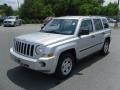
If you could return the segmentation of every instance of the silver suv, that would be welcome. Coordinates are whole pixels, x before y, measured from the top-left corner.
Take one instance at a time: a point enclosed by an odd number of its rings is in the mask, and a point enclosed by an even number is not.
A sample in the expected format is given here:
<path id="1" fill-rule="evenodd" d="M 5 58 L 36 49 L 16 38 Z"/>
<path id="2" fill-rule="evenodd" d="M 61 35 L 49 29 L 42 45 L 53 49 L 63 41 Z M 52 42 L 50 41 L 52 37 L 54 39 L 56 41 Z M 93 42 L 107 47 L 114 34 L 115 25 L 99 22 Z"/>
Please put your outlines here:
<path id="1" fill-rule="evenodd" d="M 17 26 L 22 24 L 22 20 L 17 16 L 8 16 L 3 22 L 4 27 L 7 26 Z"/>
<path id="2" fill-rule="evenodd" d="M 11 56 L 13 57 L 14 61 L 21 65 L 22 66 L 35 70 L 41 71 L 41 72 L 50 74 L 55 73 L 60 77 L 64 78 L 68 76 L 71 72 L 76 62 L 85 57 L 91 54 L 99 51 L 104 55 L 106 55 L 107 54 L 109 50 L 109 46 L 111 39 L 111 31 L 109 28 L 108 22 L 106 18 L 105 17 L 93 16 L 68 16 L 64 17 L 60 17 L 52 19 L 49 23 L 42 28 L 40 32 L 19 36 L 14 39 L 14 45 L 10 50 Z"/>

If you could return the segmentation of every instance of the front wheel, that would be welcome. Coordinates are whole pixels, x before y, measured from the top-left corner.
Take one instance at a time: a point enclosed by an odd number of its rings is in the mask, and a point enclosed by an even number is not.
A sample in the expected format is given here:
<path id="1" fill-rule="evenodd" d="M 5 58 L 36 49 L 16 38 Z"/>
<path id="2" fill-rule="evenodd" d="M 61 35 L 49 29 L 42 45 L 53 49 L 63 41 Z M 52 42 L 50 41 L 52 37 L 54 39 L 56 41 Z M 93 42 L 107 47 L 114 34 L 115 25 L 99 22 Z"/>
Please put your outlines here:
<path id="1" fill-rule="evenodd" d="M 19 24 L 20 27 L 22 25 L 22 21 L 20 21 Z"/>
<path id="2" fill-rule="evenodd" d="M 17 25 L 15 21 L 13 27 L 16 27 Z"/>
<path id="3" fill-rule="evenodd" d="M 109 51 L 109 45 L 111 43 L 107 40 L 105 40 L 103 47 L 101 51 L 102 56 L 103 55 L 107 55 Z"/>
<path id="4" fill-rule="evenodd" d="M 70 53 L 65 53 L 61 55 L 60 56 L 57 67 L 56 72 L 57 76 L 60 78 L 67 78 L 65 77 L 69 76 L 73 69 L 74 63 L 74 58 L 72 54 Z"/>

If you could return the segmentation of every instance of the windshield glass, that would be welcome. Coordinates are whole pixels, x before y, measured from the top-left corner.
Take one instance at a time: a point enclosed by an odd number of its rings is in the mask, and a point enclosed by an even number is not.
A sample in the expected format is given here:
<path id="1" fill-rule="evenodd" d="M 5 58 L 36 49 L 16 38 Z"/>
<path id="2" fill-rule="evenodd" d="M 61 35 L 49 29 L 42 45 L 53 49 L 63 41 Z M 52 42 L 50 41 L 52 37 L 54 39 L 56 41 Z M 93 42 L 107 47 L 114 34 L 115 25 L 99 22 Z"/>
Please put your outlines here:
<path id="1" fill-rule="evenodd" d="M 17 17 L 12 16 L 10 16 L 6 19 L 15 19 Z"/>
<path id="2" fill-rule="evenodd" d="M 41 31 L 42 32 L 50 33 L 61 34 L 70 35 L 74 34 L 78 21 L 77 19 L 54 19 L 50 21 Z"/>

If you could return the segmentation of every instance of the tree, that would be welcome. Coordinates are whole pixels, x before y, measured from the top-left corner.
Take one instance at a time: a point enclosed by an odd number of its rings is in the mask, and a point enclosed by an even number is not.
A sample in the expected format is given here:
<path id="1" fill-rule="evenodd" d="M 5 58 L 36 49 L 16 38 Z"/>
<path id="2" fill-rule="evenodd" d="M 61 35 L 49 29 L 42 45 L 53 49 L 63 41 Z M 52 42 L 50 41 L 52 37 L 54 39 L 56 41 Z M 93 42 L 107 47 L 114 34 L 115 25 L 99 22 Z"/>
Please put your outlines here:
<path id="1" fill-rule="evenodd" d="M 30 19 L 28 20 L 34 19 L 34 20 L 38 19 L 40 20 L 46 17 L 47 16 L 58 16 L 75 15 L 99 15 L 112 16 L 116 15 L 117 11 L 117 8 L 115 3 L 111 3 L 106 6 L 103 6 L 104 0 L 25 0 L 23 5 L 21 6 L 20 11 L 20 16 L 24 19 L 26 20 Z"/>
<path id="2" fill-rule="evenodd" d="M 55 13 L 56 16 L 71 15 L 96 15 L 100 14 L 101 5 L 103 2 L 103 0 L 56 0 L 52 0 L 52 3 L 54 1 L 54 5 L 53 6 Z M 99 12 L 96 12 L 97 11 Z"/>
<path id="3" fill-rule="evenodd" d="M 25 19 L 40 19 L 46 16 L 50 15 L 54 15 L 53 11 L 51 7 L 51 5 L 47 5 L 47 6 L 44 5 L 44 1 L 42 0 L 25 0 L 24 3 L 20 9 L 20 16 Z"/>
<path id="4" fill-rule="evenodd" d="M 117 4 L 115 3 L 109 3 L 107 7 L 106 8 L 106 15 L 109 16 L 113 16 L 117 15 L 118 9 Z"/>
<path id="5" fill-rule="evenodd" d="M 79 14 L 84 15 L 91 15 L 93 7 L 93 5 L 89 4 L 83 4 L 85 5 L 81 5 L 79 9 Z"/>
<path id="6" fill-rule="evenodd" d="M 93 1 L 87 1 L 89 2 L 85 1 L 83 2 L 87 2 L 79 6 L 79 14 L 82 15 L 99 15 L 101 10 L 101 6 L 97 1 L 91 2 Z"/>
<path id="7" fill-rule="evenodd" d="M 0 6 L 0 10 L 3 15 L 9 16 L 13 14 L 13 11 L 11 7 L 6 4 Z"/>
<path id="8" fill-rule="evenodd" d="M 104 3 L 104 0 L 98 0 L 99 3 L 102 4 Z"/>
<path id="9" fill-rule="evenodd" d="M 15 16 L 19 15 L 19 11 L 18 10 L 14 10 L 13 13 L 14 17 Z"/>
<path id="10" fill-rule="evenodd" d="M 52 16 L 50 15 L 54 16 L 53 9 L 52 11 L 51 5 L 48 5 L 44 6 L 44 7 L 42 11 L 42 16 L 46 16 L 44 17 L 48 16 Z"/>

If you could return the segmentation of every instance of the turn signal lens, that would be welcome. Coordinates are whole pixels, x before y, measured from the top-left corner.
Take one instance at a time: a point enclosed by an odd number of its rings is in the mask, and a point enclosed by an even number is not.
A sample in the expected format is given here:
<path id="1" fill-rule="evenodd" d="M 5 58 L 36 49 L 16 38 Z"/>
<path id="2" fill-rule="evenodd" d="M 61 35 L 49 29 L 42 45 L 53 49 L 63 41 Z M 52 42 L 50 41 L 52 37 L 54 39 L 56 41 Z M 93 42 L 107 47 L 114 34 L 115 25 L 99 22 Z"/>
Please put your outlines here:
<path id="1" fill-rule="evenodd" d="M 53 55 L 54 54 L 50 53 L 49 52 L 48 57 L 52 57 Z"/>

